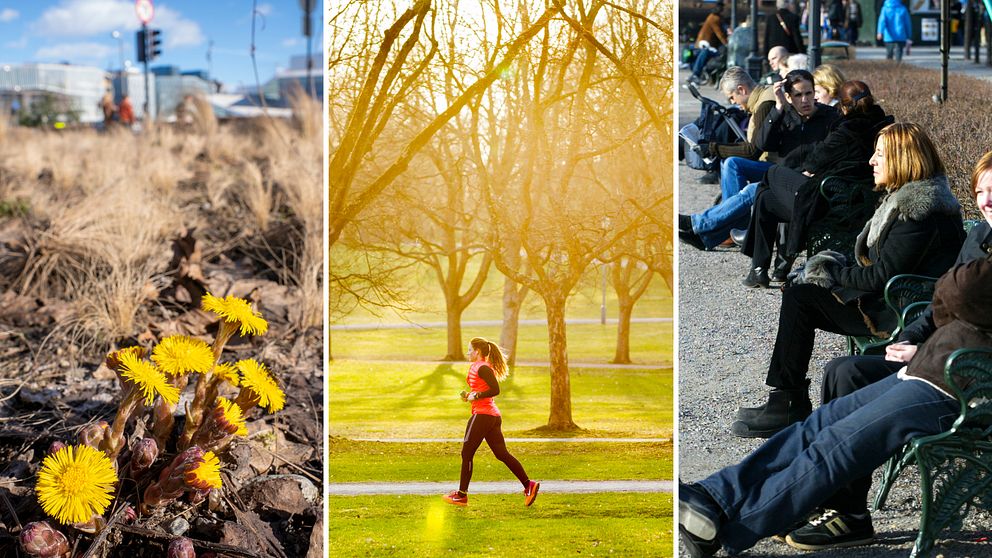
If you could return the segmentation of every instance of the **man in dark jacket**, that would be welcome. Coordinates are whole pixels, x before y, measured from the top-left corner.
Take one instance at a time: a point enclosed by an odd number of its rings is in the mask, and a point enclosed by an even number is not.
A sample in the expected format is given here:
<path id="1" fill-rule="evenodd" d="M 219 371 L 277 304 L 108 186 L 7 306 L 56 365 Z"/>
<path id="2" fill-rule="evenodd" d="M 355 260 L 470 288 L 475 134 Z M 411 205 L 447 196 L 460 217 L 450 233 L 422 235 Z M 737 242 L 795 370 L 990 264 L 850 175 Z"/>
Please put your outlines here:
<path id="1" fill-rule="evenodd" d="M 749 127 L 749 137 L 755 153 L 766 153 L 766 161 L 756 161 L 741 157 L 729 157 L 721 167 L 721 190 L 723 202 L 706 212 L 695 216 L 679 215 L 680 238 L 696 248 L 709 249 L 724 239 L 731 229 L 742 225 L 748 219 L 758 182 L 773 163 L 779 161 L 780 155 L 788 155 L 789 164 L 800 165 L 807 155 L 813 151 L 810 146 L 824 139 L 832 122 L 838 118 L 838 112 L 832 107 L 815 103 L 812 96 L 813 76 L 803 69 L 789 73 L 791 77 L 773 85 L 775 102 L 763 100 L 760 107 L 756 107 L 752 118 L 753 130 Z M 764 89 L 762 99 L 768 98 Z"/>
<path id="2" fill-rule="evenodd" d="M 783 46 L 791 53 L 796 54 L 804 52 L 805 48 L 800 30 L 800 18 L 792 12 L 793 0 L 776 0 L 776 11 L 766 18 L 765 32 L 763 46 L 763 53 L 766 57 L 770 49 L 775 46 Z"/>

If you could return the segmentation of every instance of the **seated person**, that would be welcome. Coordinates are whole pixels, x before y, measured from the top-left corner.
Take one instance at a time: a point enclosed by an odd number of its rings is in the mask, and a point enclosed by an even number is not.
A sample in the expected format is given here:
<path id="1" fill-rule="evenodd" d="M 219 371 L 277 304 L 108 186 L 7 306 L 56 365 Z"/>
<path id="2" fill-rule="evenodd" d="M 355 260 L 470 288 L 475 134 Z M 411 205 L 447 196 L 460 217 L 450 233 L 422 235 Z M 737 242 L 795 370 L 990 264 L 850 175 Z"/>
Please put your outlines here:
<path id="1" fill-rule="evenodd" d="M 721 546 L 733 555 L 746 550 L 765 537 L 785 531 L 854 479 L 866 477 L 915 437 L 937 434 L 948 429 L 959 413 L 959 402 L 951 395 L 943 374 L 944 362 L 958 348 L 992 348 L 992 297 L 987 286 L 992 279 L 992 259 L 984 258 L 952 268 L 937 283 L 933 306 L 934 333 L 900 372 L 818 408 L 810 417 L 766 441 L 739 464 L 723 468 L 695 484 L 679 483 L 679 528 L 682 540 L 693 557 L 712 556 Z M 846 546 L 870 542 L 875 534 L 869 519 L 855 524 L 844 542 Z M 788 534 L 785 542 L 804 549 L 802 528 Z M 806 539 L 821 540 L 807 532 Z"/>
<path id="2" fill-rule="evenodd" d="M 789 72 L 799 70 L 810 71 L 808 54 L 800 53 L 792 54 L 787 58 L 787 67 Z"/>
<path id="3" fill-rule="evenodd" d="M 896 373 L 911 360 L 920 347 L 937 329 L 933 319 L 933 304 L 901 333 L 897 343 L 887 346 L 885 356 L 847 356 L 834 359 L 826 365 L 821 394 L 821 406 Z M 851 482 L 822 503 L 823 513 L 819 522 L 810 522 L 791 533 L 790 538 L 807 550 L 833 547 L 851 542 L 851 534 L 835 534 L 824 526 L 827 514 L 831 520 L 843 522 L 853 534 L 860 531 L 864 540 L 870 537 L 871 519 L 866 505 L 871 483 L 871 476 L 867 475 Z M 971 186 L 978 206 L 985 220 L 971 229 L 958 255 L 955 266 L 989 257 L 992 238 L 992 150 L 981 158 L 972 173 Z"/>
<path id="4" fill-rule="evenodd" d="M 882 297 L 885 285 L 892 276 L 907 273 L 938 277 L 953 264 L 964 237 L 960 206 L 949 188 L 943 165 L 931 141 L 917 124 L 896 122 L 880 131 L 870 162 L 876 187 L 888 192 L 858 237 L 855 246 L 855 262 L 842 262 L 827 253 L 815 254 L 806 263 L 802 281 L 783 290 L 777 335 L 765 382 L 771 389 L 767 403 L 759 407 L 738 409 L 737 421 L 732 424 L 733 434 L 744 437 L 768 437 L 792 423 L 802 421 L 811 411 L 806 375 L 817 329 L 840 334 L 886 337 L 898 323 Z"/>
<path id="5" fill-rule="evenodd" d="M 723 3 L 718 1 L 707 16 L 697 36 L 696 42 L 697 54 L 692 69 L 692 74 L 689 79 L 694 82 L 700 82 L 702 78 L 702 73 L 708 60 L 718 52 L 717 47 L 727 44 L 727 39 L 722 21 Z"/>
<path id="6" fill-rule="evenodd" d="M 814 210 L 819 199 L 818 193 L 819 181 L 809 179 L 827 174 L 861 182 L 872 175 L 868 161 L 874 149 L 874 140 L 881 129 L 894 121 L 876 103 L 867 85 L 859 80 L 844 83 L 840 108 L 841 118 L 831 123 L 829 133 L 824 140 L 803 151 L 793 151 L 785 163 L 771 167 L 756 192 L 754 207 L 742 252 L 752 257 L 748 275 L 742 282 L 747 287 L 768 287 L 773 244 L 778 240 L 778 224 L 790 223 L 790 248 L 780 248 L 773 277 L 776 281 L 784 281 L 799 250 L 804 243 L 807 228 L 816 215 Z"/>
<path id="7" fill-rule="evenodd" d="M 768 51 L 767 58 L 771 71 L 760 79 L 761 85 L 771 85 L 777 81 L 784 79 L 788 72 L 787 60 L 784 64 L 782 61 L 787 59 L 790 54 L 788 50 L 783 46 L 776 46 Z"/>
<path id="8" fill-rule="evenodd" d="M 828 64 L 822 64 L 815 69 L 813 73 L 815 82 L 814 93 L 814 98 L 816 102 L 824 105 L 835 106 L 839 103 L 840 89 L 843 84 L 846 80 L 842 72 L 835 66 Z"/>
<path id="9" fill-rule="evenodd" d="M 790 72 L 787 78 L 771 87 L 776 103 L 763 102 L 757 110 L 767 115 L 761 120 L 752 115 L 754 147 L 770 155 L 768 161 L 755 161 L 738 157 L 730 157 L 722 162 L 721 187 L 721 202 L 703 214 L 679 216 L 680 239 L 699 249 L 709 249 L 726 240 L 731 229 L 743 227 L 748 220 L 756 188 L 744 188 L 749 184 L 758 182 L 781 154 L 787 155 L 794 165 L 800 162 L 812 151 L 809 147 L 826 137 L 830 124 L 839 116 L 835 109 L 812 102 L 813 78 L 807 71 Z M 778 106 L 778 97 L 789 101 Z"/>

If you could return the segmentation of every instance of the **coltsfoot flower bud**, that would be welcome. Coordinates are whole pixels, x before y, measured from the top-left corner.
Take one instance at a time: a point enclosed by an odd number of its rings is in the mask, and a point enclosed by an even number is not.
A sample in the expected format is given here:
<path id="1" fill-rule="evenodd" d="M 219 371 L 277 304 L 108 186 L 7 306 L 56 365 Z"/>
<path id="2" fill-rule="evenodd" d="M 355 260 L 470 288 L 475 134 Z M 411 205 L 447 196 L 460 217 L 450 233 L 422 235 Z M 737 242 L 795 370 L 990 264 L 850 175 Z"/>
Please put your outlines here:
<path id="1" fill-rule="evenodd" d="M 46 456 L 48 455 L 52 455 L 56 453 L 60 450 L 66 447 L 66 445 L 63 441 L 56 440 L 51 443 L 46 452 Z"/>
<path id="2" fill-rule="evenodd" d="M 185 537 L 179 537 L 170 542 L 167 553 L 167 558 L 196 558 L 196 556 L 193 544 L 191 540 Z"/>
<path id="3" fill-rule="evenodd" d="M 19 542 L 22 550 L 28 555 L 39 558 L 60 558 L 68 554 L 70 549 L 67 538 L 59 531 L 54 529 L 51 525 L 44 521 L 40 521 L 26 524 L 19 536 Z"/>
<path id="4" fill-rule="evenodd" d="M 89 424 L 82 428 L 78 436 L 78 443 L 97 449 L 105 437 L 105 432 L 109 425 L 106 421 L 99 421 L 99 422 Z"/>
<path id="5" fill-rule="evenodd" d="M 132 450 L 131 461 L 131 470 L 133 474 L 139 474 L 145 472 L 157 459 L 159 452 L 158 442 L 152 438 L 143 438 L 135 444 Z"/>

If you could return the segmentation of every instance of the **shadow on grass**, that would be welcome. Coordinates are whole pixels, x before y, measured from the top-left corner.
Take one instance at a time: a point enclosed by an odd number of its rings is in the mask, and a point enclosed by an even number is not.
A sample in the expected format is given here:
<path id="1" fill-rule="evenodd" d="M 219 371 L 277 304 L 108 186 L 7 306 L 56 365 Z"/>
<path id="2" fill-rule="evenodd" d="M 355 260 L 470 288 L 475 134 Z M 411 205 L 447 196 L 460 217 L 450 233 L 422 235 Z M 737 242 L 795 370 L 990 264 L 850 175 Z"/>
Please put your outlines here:
<path id="1" fill-rule="evenodd" d="M 463 361 L 456 363 L 445 362 L 435 367 L 433 371 L 415 380 L 414 385 L 418 386 L 415 392 L 407 397 L 408 402 L 424 397 L 437 396 L 443 396 L 450 387 L 445 387 L 446 378 L 450 377 L 455 379 L 460 387 L 459 391 L 463 389 L 467 390 L 466 378 L 468 363 Z M 520 392 L 520 388 L 515 386 L 512 378 L 500 383 L 500 397 L 511 396 Z M 456 364 L 466 371 L 455 369 Z M 452 397 L 457 397 L 457 393 L 451 393 Z"/>

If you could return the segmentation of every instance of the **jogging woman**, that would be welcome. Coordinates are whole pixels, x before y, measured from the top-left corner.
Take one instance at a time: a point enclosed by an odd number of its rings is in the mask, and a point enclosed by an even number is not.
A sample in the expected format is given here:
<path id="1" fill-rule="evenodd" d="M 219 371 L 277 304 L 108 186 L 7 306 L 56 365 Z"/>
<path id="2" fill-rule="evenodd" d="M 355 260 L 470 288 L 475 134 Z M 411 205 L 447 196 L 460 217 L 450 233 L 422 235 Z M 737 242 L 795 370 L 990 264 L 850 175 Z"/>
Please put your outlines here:
<path id="1" fill-rule="evenodd" d="M 472 415 L 466 427 L 461 454 L 462 460 L 459 489 L 445 496 L 445 502 L 465 507 L 469 501 L 467 493 L 473 470 L 473 458 L 482 441 L 486 441 L 496 458 L 503 462 L 520 481 L 524 489 L 525 505 L 530 506 L 536 498 L 541 484 L 530 480 L 520 462 L 507 451 L 501 427 L 502 419 L 493 399 L 500 391 L 498 381 L 507 379 L 508 371 L 502 348 L 484 338 L 473 338 L 470 343 L 468 357 L 471 363 L 467 379 L 470 390 L 461 394 L 463 400 L 470 403 Z"/>

